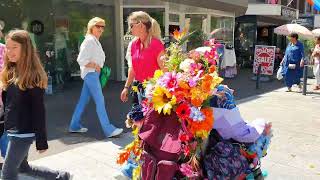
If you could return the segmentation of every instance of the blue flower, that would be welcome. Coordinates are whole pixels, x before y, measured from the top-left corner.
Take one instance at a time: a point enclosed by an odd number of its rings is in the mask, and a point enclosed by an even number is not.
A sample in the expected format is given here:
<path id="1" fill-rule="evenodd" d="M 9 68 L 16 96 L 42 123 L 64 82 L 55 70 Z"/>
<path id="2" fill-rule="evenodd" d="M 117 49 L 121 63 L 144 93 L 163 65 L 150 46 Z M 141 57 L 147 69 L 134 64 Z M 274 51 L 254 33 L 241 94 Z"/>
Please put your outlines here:
<path id="1" fill-rule="evenodd" d="M 195 107 L 191 107 L 191 109 L 190 118 L 194 120 L 195 121 L 203 121 L 205 117 L 204 116 L 202 112 L 197 108 Z"/>

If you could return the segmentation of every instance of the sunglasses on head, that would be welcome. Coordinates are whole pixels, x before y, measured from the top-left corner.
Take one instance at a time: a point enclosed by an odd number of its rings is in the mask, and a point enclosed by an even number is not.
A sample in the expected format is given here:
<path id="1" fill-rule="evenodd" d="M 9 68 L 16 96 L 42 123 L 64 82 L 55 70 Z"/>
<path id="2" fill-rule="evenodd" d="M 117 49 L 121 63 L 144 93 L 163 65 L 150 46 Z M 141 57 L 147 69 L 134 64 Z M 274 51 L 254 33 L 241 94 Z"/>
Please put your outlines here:
<path id="1" fill-rule="evenodd" d="M 96 28 L 100 28 L 104 29 L 106 27 L 103 25 L 95 25 Z"/>

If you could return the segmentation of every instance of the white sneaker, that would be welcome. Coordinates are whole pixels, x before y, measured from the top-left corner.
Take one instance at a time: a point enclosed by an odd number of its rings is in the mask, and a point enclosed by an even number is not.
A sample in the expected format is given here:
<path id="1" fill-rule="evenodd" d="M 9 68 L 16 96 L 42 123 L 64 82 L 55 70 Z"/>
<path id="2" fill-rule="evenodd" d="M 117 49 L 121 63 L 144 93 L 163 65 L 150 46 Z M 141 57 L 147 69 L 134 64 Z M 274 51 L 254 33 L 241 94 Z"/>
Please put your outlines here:
<path id="1" fill-rule="evenodd" d="M 123 129 L 121 128 L 116 128 L 108 137 L 108 138 L 120 135 L 123 131 Z"/>
<path id="2" fill-rule="evenodd" d="M 69 132 L 72 133 L 85 133 L 89 130 L 88 129 L 83 127 L 78 130 L 75 130 L 69 129 Z"/>

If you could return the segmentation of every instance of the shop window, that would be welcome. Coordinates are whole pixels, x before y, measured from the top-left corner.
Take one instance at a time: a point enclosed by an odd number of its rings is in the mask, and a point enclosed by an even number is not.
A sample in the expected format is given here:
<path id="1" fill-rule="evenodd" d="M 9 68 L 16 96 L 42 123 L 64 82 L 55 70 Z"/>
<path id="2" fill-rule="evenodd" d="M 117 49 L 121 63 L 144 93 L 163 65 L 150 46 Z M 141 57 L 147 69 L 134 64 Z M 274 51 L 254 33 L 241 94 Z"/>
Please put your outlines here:
<path id="1" fill-rule="evenodd" d="M 185 28 L 189 30 L 189 32 L 193 32 L 194 31 L 193 35 L 190 38 L 187 44 L 187 49 L 189 50 L 202 46 L 204 42 L 207 38 L 207 14 L 186 14 L 185 17 Z"/>
<path id="2" fill-rule="evenodd" d="M 255 23 L 252 23 L 240 22 L 236 24 L 235 30 L 235 38 L 236 36 L 235 43 L 235 50 L 237 58 L 237 64 L 241 66 L 248 67 L 252 66 L 253 58 L 254 47 L 256 39 L 256 32 L 257 28 Z"/>
<path id="3" fill-rule="evenodd" d="M 179 23 L 180 22 L 180 18 L 179 14 L 169 14 L 169 21 L 172 22 Z"/>
<path id="4" fill-rule="evenodd" d="M 234 25 L 234 18 L 232 17 L 213 16 L 211 16 L 211 17 L 211 31 L 210 33 L 212 38 L 216 38 L 215 39 L 224 43 L 233 44 Z"/>

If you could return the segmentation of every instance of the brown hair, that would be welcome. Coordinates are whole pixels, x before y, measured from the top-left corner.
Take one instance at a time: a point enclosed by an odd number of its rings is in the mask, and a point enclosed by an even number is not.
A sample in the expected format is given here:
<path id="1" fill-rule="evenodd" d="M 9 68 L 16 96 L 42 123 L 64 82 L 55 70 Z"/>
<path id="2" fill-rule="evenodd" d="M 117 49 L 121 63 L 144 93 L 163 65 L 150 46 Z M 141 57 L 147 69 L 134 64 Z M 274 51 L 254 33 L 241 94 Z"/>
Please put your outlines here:
<path id="1" fill-rule="evenodd" d="M 10 84 L 14 84 L 18 86 L 20 90 L 25 90 L 28 88 L 41 87 L 39 88 L 45 89 L 47 86 L 48 79 L 46 74 L 34 47 L 33 48 L 32 42 L 29 35 L 27 31 L 23 30 L 13 30 L 6 36 L 6 40 L 10 39 L 20 44 L 21 44 L 21 52 L 20 59 L 15 63 L 10 62 L 7 55 L 5 53 L 4 60 L 4 65 L 3 69 L 1 73 L 0 79 L 3 89 L 7 89 Z"/>

